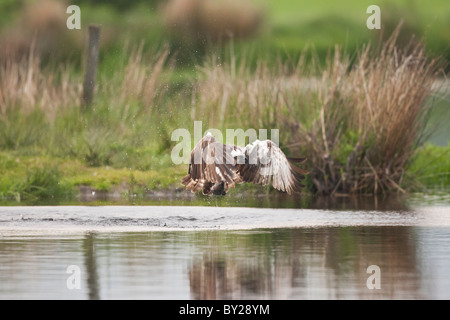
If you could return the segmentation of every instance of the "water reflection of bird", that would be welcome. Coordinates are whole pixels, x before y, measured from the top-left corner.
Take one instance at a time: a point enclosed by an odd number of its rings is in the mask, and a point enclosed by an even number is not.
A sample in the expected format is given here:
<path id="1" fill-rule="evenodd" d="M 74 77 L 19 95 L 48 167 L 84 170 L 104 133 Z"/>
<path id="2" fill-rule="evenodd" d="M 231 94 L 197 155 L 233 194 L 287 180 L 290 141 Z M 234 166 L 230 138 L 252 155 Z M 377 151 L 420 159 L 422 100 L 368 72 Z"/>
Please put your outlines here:
<path id="1" fill-rule="evenodd" d="M 217 142 L 214 136 L 208 132 L 197 144 L 192 151 L 188 173 L 181 181 L 189 191 L 196 192 L 202 190 L 203 195 L 225 195 L 227 191 L 237 183 L 249 182 L 265 186 L 272 182 L 273 187 L 289 194 L 298 192 L 305 186 L 300 183 L 305 177 L 306 171 L 294 165 L 294 163 L 304 163 L 306 158 L 288 158 L 277 145 L 270 140 L 261 141 L 257 140 L 245 147 L 224 144 Z"/>

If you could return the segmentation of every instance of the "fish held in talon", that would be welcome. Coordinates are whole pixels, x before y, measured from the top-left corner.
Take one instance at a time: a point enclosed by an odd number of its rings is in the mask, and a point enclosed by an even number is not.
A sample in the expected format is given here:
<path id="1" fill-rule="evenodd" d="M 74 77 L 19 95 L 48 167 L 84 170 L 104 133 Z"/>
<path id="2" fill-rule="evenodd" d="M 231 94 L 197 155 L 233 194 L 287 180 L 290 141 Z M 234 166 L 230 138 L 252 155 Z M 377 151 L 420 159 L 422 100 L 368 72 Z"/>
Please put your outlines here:
<path id="1" fill-rule="evenodd" d="M 308 172 L 295 164 L 303 164 L 307 158 L 288 158 L 279 147 L 271 140 L 256 140 L 244 147 L 217 142 L 214 136 L 209 131 L 196 145 L 191 153 L 188 173 L 180 182 L 189 190 L 194 193 L 202 191 L 203 195 L 225 195 L 229 189 L 244 182 L 258 184 L 265 186 L 271 184 L 276 189 L 289 194 L 298 193 L 306 186 L 301 183 Z"/>

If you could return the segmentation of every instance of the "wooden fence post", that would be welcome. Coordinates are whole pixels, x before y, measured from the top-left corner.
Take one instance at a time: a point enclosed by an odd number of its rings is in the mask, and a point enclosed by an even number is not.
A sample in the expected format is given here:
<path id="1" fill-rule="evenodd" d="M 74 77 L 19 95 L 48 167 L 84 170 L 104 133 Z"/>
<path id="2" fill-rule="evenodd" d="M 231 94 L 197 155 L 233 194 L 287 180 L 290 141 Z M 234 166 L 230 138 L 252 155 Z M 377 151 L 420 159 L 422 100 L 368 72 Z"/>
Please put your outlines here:
<path id="1" fill-rule="evenodd" d="M 98 62 L 99 49 L 100 27 L 91 25 L 89 27 L 88 51 L 87 55 L 87 59 L 85 75 L 83 87 L 83 107 L 86 111 L 93 101 L 94 95 L 96 77 Z"/>

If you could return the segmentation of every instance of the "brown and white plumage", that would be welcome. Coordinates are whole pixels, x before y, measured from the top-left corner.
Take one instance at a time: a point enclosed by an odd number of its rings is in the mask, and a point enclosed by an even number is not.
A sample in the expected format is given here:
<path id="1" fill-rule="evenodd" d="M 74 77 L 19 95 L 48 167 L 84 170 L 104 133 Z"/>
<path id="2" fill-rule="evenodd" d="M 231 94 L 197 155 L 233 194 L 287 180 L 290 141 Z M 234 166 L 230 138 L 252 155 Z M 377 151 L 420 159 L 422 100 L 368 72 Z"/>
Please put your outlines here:
<path id="1" fill-rule="evenodd" d="M 249 182 L 265 186 L 272 182 L 273 187 L 289 194 L 300 191 L 304 186 L 300 183 L 308 172 L 294 165 L 294 163 L 303 163 L 306 158 L 287 158 L 280 148 L 270 140 L 261 141 L 257 140 L 245 147 L 224 144 L 217 142 L 214 136 L 209 133 L 197 143 L 192 151 L 188 174 L 181 180 L 188 190 L 195 192 L 202 190 L 203 194 L 223 195 L 237 183 Z"/>

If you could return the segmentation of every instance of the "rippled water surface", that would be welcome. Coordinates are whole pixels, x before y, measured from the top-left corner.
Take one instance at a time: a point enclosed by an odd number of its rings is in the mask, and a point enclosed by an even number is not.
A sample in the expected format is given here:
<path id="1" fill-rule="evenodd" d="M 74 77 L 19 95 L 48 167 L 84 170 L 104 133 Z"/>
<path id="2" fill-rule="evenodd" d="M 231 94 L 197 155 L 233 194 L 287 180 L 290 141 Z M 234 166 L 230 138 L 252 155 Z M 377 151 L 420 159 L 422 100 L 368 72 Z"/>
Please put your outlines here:
<path id="1" fill-rule="evenodd" d="M 450 209 L 449 205 L 415 206 L 411 208 L 384 209 L 289 209 L 199 206 L 74 206 L 0 207 L 0 299 L 307 299 L 450 299 Z M 381 289 L 369 289 L 368 286 L 378 283 Z M 372 273 L 368 266 L 377 266 L 379 271 Z M 79 289 L 73 288 L 76 276 L 79 281 Z"/>

